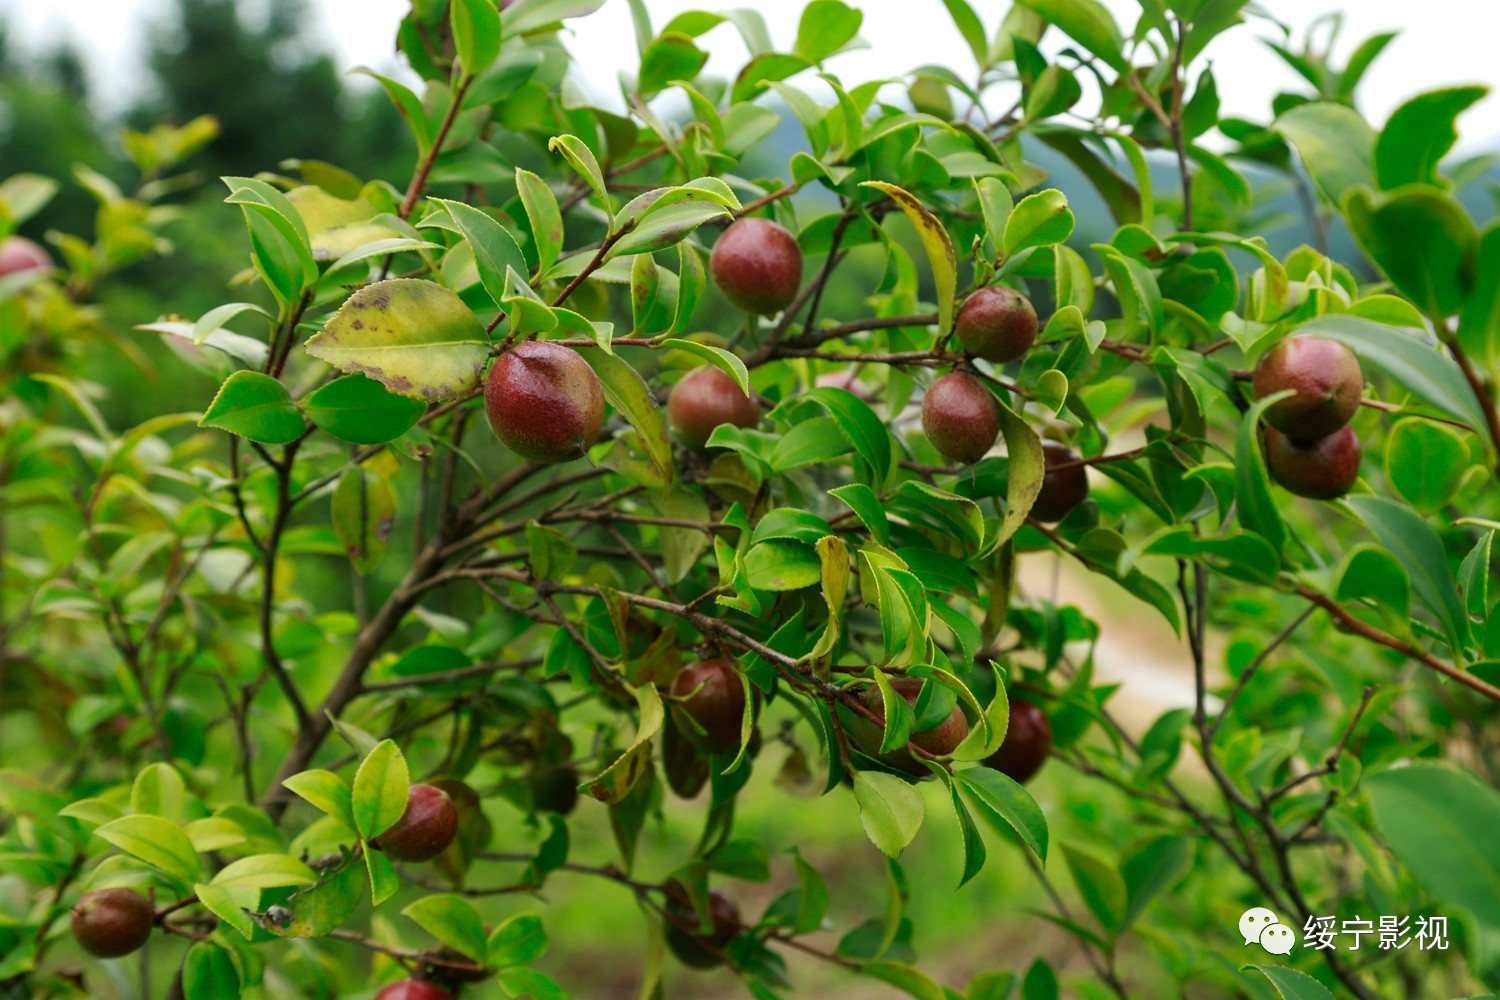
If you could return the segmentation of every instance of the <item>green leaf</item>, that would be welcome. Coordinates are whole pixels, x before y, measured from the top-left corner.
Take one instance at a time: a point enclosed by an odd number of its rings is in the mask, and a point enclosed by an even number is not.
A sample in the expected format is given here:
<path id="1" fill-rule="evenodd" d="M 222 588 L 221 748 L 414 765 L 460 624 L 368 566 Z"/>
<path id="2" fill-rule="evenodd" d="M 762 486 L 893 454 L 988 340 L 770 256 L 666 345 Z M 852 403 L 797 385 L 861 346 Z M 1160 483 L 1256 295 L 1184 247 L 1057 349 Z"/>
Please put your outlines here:
<path id="1" fill-rule="evenodd" d="M 999 529 L 990 539 L 989 551 L 994 551 L 1007 542 L 1024 523 L 1040 492 L 1045 474 L 1045 461 L 1040 438 L 1028 422 L 1018 415 L 1005 403 L 997 399 L 1001 418 L 1001 427 L 1008 454 L 1008 475 L 1005 511 Z"/>
<path id="2" fill-rule="evenodd" d="M 854 483 L 830 489 L 828 493 L 849 507 L 875 539 L 883 545 L 890 545 L 890 525 L 884 506 L 871 488 L 863 483 Z M 1038 452 L 1040 456 L 1040 448 L 1038 444 Z"/>
<path id="3" fill-rule="evenodd" d="M 201 862 L 186 833 L 174 823 L 159 817 L 143 815 L 133 815 L 122 817 L 95 829 L 95 834 L 123 851 L 160 870 L 180 882 L 190 884 L 196 882 L 201 871 Z"/>
<path id="4" fill-rule="evenodd" d="M 533 914 L 520 914 L 510 918 L 496 928 L 488 940 L 489 961 L 493 966 L 500 967 L 529 964 L 542 957 L 548 949 L 549 940 L 540 917 Z"/>
<path id="5" fill-rule="evenodd" d="M 1191 840 L 1183 836 L 1159 836 L 1151 839 L 1129 855 L 1120 866 L 1129 901 L 1122 922 L 1122 930 L 1130 926 L 1142 915 L 1153 900 L 1180 882 L 1192 869 L 1194 852 Z"/>
<path id="6" fill-rule="evenodd" d="M 1244 969 L 1259 971 L 1267 978 L 1283 1000 L 1334 1000 L 1333 994 L 1319 982 L 1306 974 L 1287 967 L 1254 965 L 1243 966 Z"/>
<path id="7" fill-rule="evenodd" d="M 396 516 L 395 494 L 389 480 L 375 472 L 361 466 L 354 466 L 345 471 L 339 478 L 331 500 L 331 514 L 334 530 L 344 550 L 359 573 L 367 576 L 378 566 L 387 549 Z"/>
<path id="8" fill-rule="evenodd" d="M 488 952 L 486 937 L 481 916 L 469 901 L 460 896 L 450 894 L 425 897 L 405 907 L 401 912 L 444 945 L 482 965 L 486 963 Z"/>
<path id="9" fill-rule="evenodd" d="M 526 0 L 516 4 L 508 10 L 504 18 L 503 25 L 506 37 L 530 33 L 566 19 L 584 17 L 598 10 L 605 0 Z"/>
<path id="10" fill-rule="evenodd" d="M 599 775 L 581 786 L 581 790 L 604 802 L 618 802 L 627 796 L 637 781 L 651 768 L 650 741 L 661 731 L 665 718 L 665 712 L 659 693 L 651 683 L 632 688 L 626 684 L 637 703 L 639 712 L 636 735 L 630 747 Z"/>
<path id="11" fill-rule="evenodd" d="M 510 997 L 531 1000 L 569 1000 L 569 994 L 547 975 L 532 968 L 518 966 L 499 970 L 495 975 L 495 979 Z"/>
<path id="12" fill-rule="evenodd" d="M 790 404 L 799 406 L 803 400 L 817 404 L 832 416 L 856 453 L 872 470 L 875 482 L 883 482 L 889 475 L 892 462 L 890 435 L 885 424 L 864 401 L 847 390 L 823 385 L 794 397 Z"/>
<path id="13" fill-rule="evenodd" d="M 954 759 L 960 761 L 977 761 L 989 756 L 998 750 L 1008 730 L 1010 711 L 1008 695 L 1004 682 L 1004 674 L 998 663 L 991 661 L 995 684 L 995 693 L 990 704 L 984 711 L 981 724 L 974 727 L 952 754 Z"/>
<path id="14" fill-rule="evenodd" d="M 1004 244 L 1004 234 L 1009 217 L 1014 209 L 1013 199 L 1005 182 L 993 177 L 985 177 L 974 181 L 987 233 L 995 252 L 1000 253 Z M 954 0 L 962 4 L 965 0 Z"/>
<path id="15" fill-rule="evenodd" d="M 750 586 L 757 590 L 777 592 L 798 590 L 818 583 L 821 578 L 821 562 L 810 545 L 778 538 L 753 545 L 744 555 L 744 565 Z"/>
<path id="16" fill-rule="evenodd" d="M 233 1000 L 243 995 L 241 980 L 233 955 L 225 948 L 210 942 L 196 942 L 189 949 L 183 961 L 181 986 L 184 1000 Z"/>
<path id="17" fill-rule="evenodd" d="M 1092 854 L 1065 843 L 1063 852 L 1083 900 L 1100 925 L 1112 936 L 1123 928 L 1127 906 L 1127 892 L 1124 880 L 1117 868 Z"/>
<path id="18" fill-rule="evenodd" d="M 1403 631 L 1409 631 L 1410 608 L 1412 587 L 1409 575 L 1403 565 L 1383 548 L 1365 542 L 1351 549 L 1336 577 L 1338 581 L 1334 596 L 1340 601 L 1372 599 L 1390 621 Z"/>
<path id="19" fill-rule="evenodd" d="M 1363 190 L 1354 190 L 1344 204 L 1350 228 L 1360 245 L 1397 289 L 1428 317 L 1447 317 L 1457 312 L 1467 299 L 1472 282 L 1478 247 L 1478 233 L 1466 210 L 1454 198 L 1425 185 L 1412 185 L 1376 197 Z"/>
<path id="20" fill-rule="evenodd" d="M 859 970 L 862 974 L 881 981 L 918 1000 L 947 1000 L 947 995 L 941 986 L 931 979 L 927 975 L 912 967 L 891 961 L 878 961 L 862 964 Z"/>
<path id="21" fill-rule="evenodd" d="M 206 313 L 192 326 L 191 337 L 193 343 L 201 345 L 206 342 L 213 333 L 234 317 L 245 312 L 254 312 L 268 319 L 272 318 L 265 310 L 254 304 L 237 302 L 219 306 Z"/>
<path id="22" fill-rule="evenodd" d="M 1457 340 L 1462 349 L 1479 364 L 1487 367 L 1493 366 L 1500 357 L 1500 223 L 1493 223 L 1482 232 L 1477 245 L 1473 290 L 1463 306 L 1458 327 Z"/>
<path id="23" fill-rule="evenodd" d="M 501 47 L 501 16 L 494 0 L 450 0 L 450 19 L 453 43 L 462 66 L 462 78 L 470 79 L 484 72 L 495 62 Z"/>
<path id="24" fill-rule="evenodd" d="M 377 907 L 396 893 L 400 887 L 393 863 L 383 852 L 376 850 L 364 850 L 363 855 L 371 889 L 371 904 Z"/>
<path id="25" fill-rule="evenodd" d="M 798 911 L 791 928 L 798 934 L 809 933 L 820 928 L 829 906 L 830 896 L 826 883 L 820 872 L 806 861 L 796 847 L 792 848 L 800 882 Z"/>
<path id="26" fill-rule="evenodd" d="M 792 51 L 812 63 L 819 63 L 843 48 L 856 37 L 863 20 L 863 13 L 839 0 L 813 0 L 803 10 L 799 23 L 796 41 Z"/>
<path id="27" fill-rule="evenodd" d="M 518 193 L 528 218 L 539 261 L 539 272 L 546 272 L 557 260 L 564 242 L 565 230 L 558 202 L 549 185 L 536 174 L 522 168 L 516 168 L 516 178 Z"/>
<path id="28" fill-rule="evenodd" d="M 958 788 L 993 826 L 1002 824 L 1015 832 L 1026 846 L 1044 863 L 1047 857 L 1048 843 L 1048 829 L 1045 817 L 1040 808 L 1024 788 L 1009 777 L 987 767 L 975 767 L 956 772 L 954 776 Z"/>
<path id="29" fill-rule="evenodd" d="M 433 198 L 432 201 L 443 206 L 454 226 L 472 249 L 481 283 L 497 307 L 503 309 L 509 296 L 507 277 L 512 270 L 520 274 L 526 273 L 528 269 L 523 255 L 512 234 L 493 218 L 482 211 L 462 202 Z"/>
<path id="30" fill-rule="evenodd" d="M 1404 499 L 1420 510 L 1430 513 L 1444 505 L 1457 493 L 1469 464 L 1469 452 L 1464 437 L 1448 426 L 1414 418 L 1400 421 L 1392 427 L 1386 441 L 1385 462 L 1392 484 Z"/>
<path id="31" fill-rule="evenodd" d="M 142 769 L 133 782 L 130 801 L 132 812 L 139 814 L 151 814 L 175 821 L 182 821 L 186 798 L 186 786 L 180 774 L 171 764 L 153 763 Z"/>
<path id="32" fill-rule="evenodd" d="M 283 854 L 260 854 L 237 859 L 224 866 L 212 880 L 213 885 L 228 890 L 256 889 L 314 885 L 318 878 L 309 866 L 297 858 Z"/>
<path id="33" fill-rule="evenodd" d="M 841 636 L 844 608 L 852 573 L 846 544 L 840 536 L 829 534 L 815 542 L 815 551 L 819 559 L 823 597 L 828 610 L 828 621 L 816 645 L 806 655 L 807 660 L 818 661 L 829 656 Z"/>
<path id="34" fill-rule="evenodd" d="M 326 770 L 309 770 L 290 776 L 282 782 L 283 786 L 328 815 L 342 822 L 352 830 L 356 828 L 352 806 L 352 791 L 341 776 Z"/>
<path id="35" fill-rule="evenodd" d="M 1410 576 L 1416 596 L 1438 619 L 1455 654 L 1461 656 L 1468 629 L 1467 615 L 1450 570 L 1442 539 L 1427 521 L 1409 507 L 1384 497 L 1360 495 L 1347 498 L 1349 504 L 1372 531 L 1382 546 L 1400 561 Z"/>
<path id="36" fill-rule="evenodd" d="M 1295 147 L 1308 173 L 1323 196 L 1335 206 L 1341 205 L 1346 192 L 1360 185 L 1373 186 L 1375 180 L 1373 163 L 1376 135 L 1364 118 L 1351 107 L 1337 103 L 1313 102 L 1294 107 L 1280 114 L 1270 127 Z"/>
<path id="37" fill-rule="evenodd" d="M 350 72 L 367 75 L 378 81 L 389 97 L 417 141 L 419 155 L 424 155 L 431 149 L 433 138 L 430 126 L 420 98 L 407 87 L 394 79 L 377 73 L 365 67 L 358 67 Z"/>
<path id="38" fill-rule="evenodd" d="M 966 0 L 943 0 L 945 6 L 958 31 L 973 55 L 978 66 L 983 70 L 993 63 L 989 53 L 989 44 L 983 23 Z"/>
<path id="39" fill-rule="evenodd" d="M 614 244 L 607 255 L 610 259 L 663 250 L 679 244 L 704 224 L 715 219 L 729 219 L 732 211 L 720 202 L 706 197 L 670 202 L 659 208 L 654 207 L 630 229 L 629 233 Z"/>
<path id="40" fill-rule="evenodd" d="M 1120 30 L 1109 10 L 1097 0 L 1018 0 L 1017 6 L 1024 7 L 1037 13 L 1114 69 L 1122 73 L 1129 71 L 1129 64 L 1123 53 L 1124 40 Z"/>
<path id="41" fill-rule="evenodd" d="M 1443 186 L 1436 169 L 1457 141 L 1458 136 L 1454 123 L 1459 114 L 1488 94 L 1489 88 L 1484 86 L 1461 86 L 1427 92 L 1408 100 L 1393 113 L 1378 137 L 1374 154 L 1377 175 L 1381 188 L 1389 189 L 1415 183 Z"/>
<path id="42" fill-rule="evenodd" d="M 344 924 L 359 905 L 363 892 L 365 878 L 358 863 L 345 863 L 317 884 L 292 896 L 285 905 L 294 913 L 292 919 L 285 924 L 269 921 L 262 924 L 265 930 L 279 937 L 298 938 L 321 936 Z M 373 856 L 385 861 L 384 856 L 376 852 L 367 852 L 367 858 Z"/>
<path id="43" fill-rule="evenodd" d="M 642 53 L 638 81 L 638 91 L 644 98 L 654 95 L 675 81 L 691 81 L 696 77 L 708 60 L 708 54 L 697 46 L 690 36 L 677 31 L 664 31 L 661 35 L 652 41 Z"/>
<path id="44" fill-rule="evenodd" d="M 357 444 L 381 444 L 399 438 L 414 426 L 426 410 L 422 402 L 388 392 L 380 383 L 363 375 L 356 374 L 342 377 L 319 388 L 307 398 L 304 405 L 309 418 L 317 426 L 342 440 Z"/>
<path id="45" fill-rule="evenodd" d="M 1002 250 L 1008 258 L 1027 248 L 1056 244 L 1064 241 L 1072 234 L 1075 221 L 1064 194 L 1056 189 L 1048 189 L 1028 196 L 1015 206 L 1006 223 Z"/>
<path id="46" fill-rule="evenodd" d="M 549 151 L 559 153 L 584 180 L 599 199 L 608 218 L 610 231 L 614 229 L 614 217 L 613 206 L 607 191 L 602 171 L 592 151 L 577 137 L 570 135 L 560 135 L 552 138 L 549 143 Z"/>
<path id="47" fill-rule="evenodd" d="M 1324 315 L 1299 326 L 1296 332 L 1314 334 L 1343 343 L 1354 351 L 1368 372 L 1371 367 L 1380 371 L 1424 402 L 1480 431 L 1485 427 L 1485 417 L 1457 364 L 1449 357 L 1427 343 L 1423 332 L 1417 329 L 1396 327 L 1348 315 Z"/>
<path id="48" fill-rule="evenodd" d="M 748 396 L 751 392 L 748 370 L 739 356 L 732 352 L 710 345 L 684 339 L 669 338 L 659 342 L 662 349 L 678 349 L 702 358 L 719 368 L 734 379 L 741 392 Z"/>
<path id="49" fill-rule="evenodd" d="M 906 746 L 910 738 L 915 720 L 911 704 L 902 696 L 895 693 L 884 670 L 875 669 L 873 673 L 881 698 L 884 723 L 882 739 L 879 748 L 879 753 L 886 754 Z"/>
<path id="50" fill-rule="evenodd" d="M 287 389 L 278 379 L 256 372 L 242 370 L 231 374 L 222 385 L 199 422 L 200 426 L 219 428 L 241 437 L 264 444 L 287 444 L 301 437 L 305 424 Z"/>
<path id="51" fill-rule="evenodd" d="M 1500 859 L 1494 854 L 1492 833 L 1500 822 L 1500 793 L 1469 774 L 1441 764 L 1417 762 L 1405 767 L 1367 776 L 1363 784 L 1382 840 L 1414 875 L 1420 885 L 1445 907 L 1456 906 L 1468 910 L 1481 924 L 1500 928 Z"/>
<path id="52" fill-rule="evenodd" d="M 897 857 L 915 837 L 924 820 L 925 808 L 922 796 L 911 784 L 893 775 L 876 771 L 856 771 L 853 776 L 855 796 L 860 808 L 861 822 L 869 839 L 883 852 L 891 857 Z"/>
<path id="53" fill-rule="evenodd" d="M 1286 527 L 1270 491 L 1269 475 L 1259 440 L 1259 424 L 1264 411 L 1290 392 L 1282 392 L 1261 399 L 1251 406 L 1242 419 L 1237 438 L 1235 454 L 1235 496 L 1239 518 L 1246 531 L 1258 535 L 1269 543 L 1279 559 L 1284 552 L 1288 536 Z"/>
<path id="54" fill-rule="evenodd" d="M 194 888 L 199 901 L 204 907 L 217 916 L 247 939 L 251 939 L 255 932 L 255 924 L 247 912 L 235 900 L 228 888 L 218 884 L 206 884 L 198 883 Z"/>
<path id="55" fill-rule="evenodd" d="M 675 476 L 671 444 L 661 412 L 643 378 L 633 367 L 616 355 L 599 350 L 586 349 L 578 351 L 598 376 L 605 396 L 610 405 L 625 418 L 637 432 L 641 445 L 666 484 L 670 486 Z"/>
<path id="56" fill-rule="evenodd" d="M 361 762 L 354 779 L 352 797 L 352 809 L 356 829 L 367 841 L 376 838 L 400 820 L 407 806 L 410 781 L 406 760 L 397 746 L 392 740 L 382 740 Z"/>
<path id="57" fill-rule="evenodd" d="M 940 220 L 914 196 L 898 186 L 880 181 L 866 181 L 860 186 L 878 189 L 896 202 L 914 226 L 925 250 L 932 270 L 939 313 L 939 337 L 945 336 L 951 329 L 954 315 L 957 278 L 957 268 L 955 251 L 947 230 Z"/>
<path id="58" fill-rule="evenodd" d="M 987 851 L 972 816 L 960 797 L 958 788 L 951 775 L 938 762 L 924 761 L 945 784 L 960 828 L 963 864 L 957 888 L 961 888 L 983 868 L 987 858 Z"/>
<path id="59" fill-rule="evenodd" d="M 316 335 L 307 341 L 306 352 L 347 373 L 364 373 L 397 394 L 427 401 L 439 401 L 467 396 L 477 390 L 491 350 L 483 327 L 456 294 L 433 282 L 411 279 L 391 279 L 371 284 L 354 293 Z"/>

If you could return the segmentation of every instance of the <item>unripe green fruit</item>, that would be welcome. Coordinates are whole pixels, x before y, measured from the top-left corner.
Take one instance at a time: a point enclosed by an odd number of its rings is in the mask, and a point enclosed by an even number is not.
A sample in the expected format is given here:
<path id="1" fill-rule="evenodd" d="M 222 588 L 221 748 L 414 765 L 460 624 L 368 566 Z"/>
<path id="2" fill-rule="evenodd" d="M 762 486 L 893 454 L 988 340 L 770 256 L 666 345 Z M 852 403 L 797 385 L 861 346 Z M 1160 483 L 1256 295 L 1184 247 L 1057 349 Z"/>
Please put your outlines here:
<path id="1" fill-rule="evenodd" d="M 412 980 L 408 979 L 388 986 L 376 995 L 376 1000 L 452 1000 L 452 994 L 433 983 L 422 980 Z"/>
<path id="2" fill-rule="evenodd" d="M 1252 377 L 1253 394 L 1257 400 L 1285 390 L 1294 390 L 1295 394 L 1272 404 L 1264 413 L 1265 421 L 1272 427 L 1295 440 L 1308 441 L 1329 435 L 1347 425 L 1358 410 L 1362 396 L 1364 379 L 1361 366 L 1353 351 L 1340 342 L 1310 335 L 1286 337 L 1270 348 L 1257 365 Z"/>
<path id="3" fill-rule="evenodd" d="M 1362 456 L 1362 449 L 1358 438 L 1351 427 L 1346 426 L 1328 435 L 1309 442 L 1296 441 L 1272 427 L 1265 429 L 1265 449 L 1268 469 L 1272 477 L 1291 493 L 1311 499 L 1331 500 L 1345 495 L 1357 482 Z"/>
<path id="4" fill-rule="evenodd" d="M 878 725 L 861 715 L 850 712 L 849 734 L 860 750 L 894 768 L 918 777 L 931 777 L 932 771 L 905 746 L 883 754 L 879 751 L 885 732 L 884 722 L 885 714 L 883 698 L 878 688 L 871 686 L 860 693 L 860 701 L 883 721 Z M 969 723 L 956 703 L 948 717 L 932 729 L 911 733 L 910 743 L 932 755 L 940 756 L 952 753 L 969 733 Z M 920 693 L 924 681 L 913 677 L 896 677 L 889 682 L 895 693 L 914 706 Z"/>
<path id="5" fill-rule="evenodd" d="M 1044 522 L 1057 522 L 1088 497 L 1089 488 L 1086 467 L 1075 464 L 1080 458 L 1064 445 L 1049 442 L 1043 444 L 1045 471 L 1042 486 L 1030 513 L 1031 518 Z"/>
<path id="6" fill-rule="evenodd" d="M 570 763 L 541 769 L 536 772 L 530 782 L 534 805 L 537 810 L 564 815 L 572 812 L 579 799 L 578 785 L 582 782 L 578 772 Z"/>
<path id="7" fill-rule="evenodd" d="M 947 460 L 962 464 L 972 464 L 983 458 L 995 444 L 1000 431 L 1000 410 L 994 397 L 976 376 L 963 372 L 951 372 L 935 380 L 923 398 L 921 410 L 923 428 L 930 442 Z"/>
<path id="8" fill-rule="evenodd" d="M 0 277 L 35 269 L 51 268 L 55 265 L 46 250 L 35 242 L 20 236 L 10 236 L 0 242 Z"/>
<path id="9" fill-rule="evenodd" d="M 681 728 L 687 737 L 709 752 L 726 752 L 739 746 L 742 722 L 746 704 L 744 687 L 736 667 L 730 660 L 720 658 L 699 661 L 682 669 L 673 681 L 670 691 L 677 710 L 695 722 L 702 732 L 696 732 L 691 725 L 684 723 Z"/>
<path id="10" fill-rule="evenodd" d="M 709 897 L 710 932 L 702 936 L 683 927 L 699 927 L 699 918 L 683 892 L 681 898 L 669 892 L 666 909 L 672 919 L 668 921 L 666 940 L 670 949 L 681 963 L 693 969 L 708 969 L 723 963 L 719 955 L 705 947 L 705 943 L 721 952 L 740 931 L 741 923 L 739 910 L 731 898 L 719 890 L 710 890 Z"/>
<path id="11" fill-rule="evenodd" d="M 783 227 L 766 219 L 752 217 L 741 219 L 730 225 L 715 243 L 711 256 L 710 267 L 715 283 L 728 300 L 737 307 L 752 314 L 767 316 L 781 312 L 795 300 L 801 284 L 803 265 L 802 253 L 795 237 Z"/>
<path id="12" fill-rule="evenodd" d="M 71 931 L 82 948 L 96 957 L 109 958 L 124 956 L 140 949 L 150 937 L 155 919 L 155 912 L 150 902 L 138 892 L 127 888 L 109 888 L 85 893 L 72 908 Z"/>
<path id="13" fill-rule="evenodd" d="M 374 843 L 393 860 L 416 863 L 430 860 L 443 852 L 456 836 L 458 821 L 457 809 L 449 795 L 441 789 L 429 784 L 417 783 L 410 786 L 406 808 L 398 822 L 378 837 Z"/>
<path id="14" fill-rule="evenodd" d="M 1007 363 L 1020 359 L 1034 344 L 1038 330 L 1038 321 L 1033 306 L 1024 295 L 1007 286 L 993 285 L 978 290 L 966 300 L 958 313 L 955 323 L 955 333 L 966 351 L 973 356 L 996 363 Z"/>
<path id="15" fill-rule="evenodd" d="M 604 398 L 601 385 L 592 368 L 574 350 L 546 341 L 520 341 L 505 352 L 492 365 L 485 383 L 485 404 L 491 426 L 503 444 L 522 457 L 540 463 L 554 464 L 581 458 L 599 437 L 604 413 Z"/>
<path id="16" fill-rule="evenodd" d="M 760 421 L 760 409 L 754 399 L 743 392 L 732 377 L 714 365 L 706 365 L 687 373 L 672 390 L 668 402 L 669 420 L 674 430 L 688 447 L 699 450 L 703 449 L 715 428 L 725 423 L 742 428 L 754 428 Z"/>
<path id="17" fill-rule="evenodd" d="M 1046 715 L 1033 703 L 1013 700 L 1010 704 L 1009 726 L 1001 746 L 992 754 L 984 759 L 984 764 L 1006 775 L 1018 783 L 1025 783 L 1043 766 L 1052 749 L 1052 730 Z"/>

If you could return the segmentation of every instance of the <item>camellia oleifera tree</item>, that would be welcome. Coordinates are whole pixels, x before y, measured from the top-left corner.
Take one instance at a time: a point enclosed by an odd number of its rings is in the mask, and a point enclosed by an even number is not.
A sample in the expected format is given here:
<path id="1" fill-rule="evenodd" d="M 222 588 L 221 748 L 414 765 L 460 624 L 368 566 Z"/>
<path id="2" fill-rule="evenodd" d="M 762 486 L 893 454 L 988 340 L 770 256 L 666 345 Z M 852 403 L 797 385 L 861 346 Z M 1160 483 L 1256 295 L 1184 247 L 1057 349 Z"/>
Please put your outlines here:
<path id="1" fill-rule="evenodd" d="M 1240 0 L 1149 0 L 1127 32 L 1094 0 L 1023 0 L 1000 19 L 943 0 L 979 72 L 926 65 L 900 78 L 850 82 L 833 74 L 865 16 L 840 0 L 812 0 L 794 26 L 749 11 L 684 13 L 661 25 L 632 0 L 639 69 L 622 83 L 627 113 L 598 107 L 569 79 L 564 22 L 601 6 L 590 0 L 417 0 L 397 36 L 420 89 L 380 78 L 415 138 L 415 171 L 401 186 L 322 163 L 250 164 L 227 184 L 225 239 L 242 213 L 250 265 L 225 306 L 140 327 L 206 376 L 136 426 L 111 427 L 97 404 L 143 384 L 82 359 L 113 350 L 89 295 L 116 268 L 162 248 L 176 163 L 212 134 L 209 123 L 129 137 L 144 178 L 131 195 L 82 171 L 101 204 L 97 238 L 4 243 L 0 283 L 5 779 L 0 785 L 0 978 L 9 996 L 132 995 L 239 996 L 565 996 L 567 973 L 539 971 L 547 902 L 601 880 L 625 886 L 640 904 L 640 995 L 669 995 L 681 966 L 731 969 L 755 997 L 795 994 L 783 956 L 814 957 L 918 998 L 1057 997 L 1058 976 L 1034 951 L 968 957 L 979 977 L 951 983 L 915 955 L 907 900 L 949 887 L 909 884 L 898 859 L 938 808 L 964 883 L 1001 852 L 1030 866 L 1055 909 L 1038 916 L 1077 947 L 1062 980 L 1076 996 L 1451 997 L 1495 986 L 1500 962 L 1499 627 L 1490 625 L 1500 311 L 1500 228 L 1482 229 L 1458 197 L 1488 162 L 1447 163 L 1456 117 L 1484 88 L 1433 90 L 1372 125 L 1355 110 L 1354 89 L 1390 36 L 1369 39 L 1341 67 Z M 1074 564 L 1176 631 L 1194 669 L 1194 706 L 1123 727 L 1092 661 L 1101 625 L 1016 579 L 1030 558 Z M 742 788 L 765 769 L 838 800 L 888 858 L 886 908 L 840 928 L 828 916 L 838 889 L 804 858 L 736 833 Z M 1310 919 L 1447 918 L 1447 949 L 1244 946 L 1229 929 L 1248 906 L 1265 906 L 1299 934 Z M 1259 29 L 1307 82 L 1257 121 L 1221 118 L 1206 47 Z M 1070 814 L 1065 840 L 1023 785 L 1051 757 L 1042 778 L 1107 791 L 1126 815 Z M 1076 169 L 1104 207 L 1080 220 L 1035 160 Z M 26 220 L 54 186 L 24 175 L 0 187 L 7 230 Z M 730 80 L 705 74 L 704 35 L 737 32 L 749 55 Z M 1313 243 L 1278 257 L 1260 234 L 1290 205 Z M 735 880 L 775 881 L 785 889 L 755 911 L 736 901 Z M 788 163 L 763 167 L 784 115 L 803 131 Z M 533 892 L 536 910 L 493 920 L 492 902 Z M 581 821 L 608 815 L 605 840 L 571 837 Z M 1325 245 L 1351 235 L 1358 252 L 1335 261 Z"/>

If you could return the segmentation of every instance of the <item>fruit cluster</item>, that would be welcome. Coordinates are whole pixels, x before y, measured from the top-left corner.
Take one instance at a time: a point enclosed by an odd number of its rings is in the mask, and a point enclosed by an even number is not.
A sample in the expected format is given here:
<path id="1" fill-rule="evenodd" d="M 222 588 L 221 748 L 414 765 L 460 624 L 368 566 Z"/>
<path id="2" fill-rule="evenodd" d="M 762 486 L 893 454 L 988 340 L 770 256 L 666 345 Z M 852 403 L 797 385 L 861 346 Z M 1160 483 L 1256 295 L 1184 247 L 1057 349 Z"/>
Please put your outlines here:
<path id="1" fill-rule="evenodd" d="M 1364 381 L 1362 369 L 1353 351 L 1342 343 L 1311 335 L 1297 335 L 1280 340 L 1264 354 L 1253 373 L 1252 386 L 1256 400 L 1284 393 L 1288 394 L 1269 405 L 1264 414 L 1266 463 L 1271 476 L 1290 492 L 1307 498 L 1329 500 L 1343 496 L 1356 484 L 1363 452 L 1358 438 L 1349 425 L 1360 405 Z"/>

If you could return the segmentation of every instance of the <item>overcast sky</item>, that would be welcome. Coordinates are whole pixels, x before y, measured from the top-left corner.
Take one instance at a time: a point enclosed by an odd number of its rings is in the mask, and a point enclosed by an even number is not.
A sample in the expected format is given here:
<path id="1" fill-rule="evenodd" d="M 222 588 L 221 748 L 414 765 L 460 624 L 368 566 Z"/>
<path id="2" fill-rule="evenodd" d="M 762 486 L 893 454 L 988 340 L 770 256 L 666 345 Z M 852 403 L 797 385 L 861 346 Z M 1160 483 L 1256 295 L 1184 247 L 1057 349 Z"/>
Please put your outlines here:
<path id="1" fill-rule="evenodd" d="M 1300 32 L 1317 17 L 1333 9 L 1347 11 L 1339 48 L 1344 56 L 1360 40 L 1376 31 L 1398 29 L 1402 32 L 1364 81 L 1360 94 L 1361 107 L 1377 121 L 1418 90 L 1458 83 L 1493 83 L 1500 74 L 1492 24 L 1480 12 L 1487 0 L 1329 0 L 1261 0 L 1261 5 Z M 0 18 L 18 27 L 23 44 L 33 48 L 70 34 L 85 52 L 95 92 L 123 104 L 141 79 L 139 56 L 149 23 L 170 5 L 162 0 L 0 0 Z M 864 0 L 865 22 L 861 33 L 873 48 L 837 57 L 832 67 L 847 83 L 894 75 L 922 63 L 945 63 L 967 77 L 974 64 L 939 0 Z M 408 0 L 308 0 L 320 35 L 344 66 L 396 67 L 391 43 L 396 22 L 410 6 Z M 1296 85 L 1294 75 L 1254 37 L 1267 27 L 1238 28 L 1209 48 L 1225 112 L 1264 120 L 1274 89 Z M 635 58 L 627 0 L 608 0 L 598 14 L 578 22 L 570 44 L 591 90 L 618 103 L 617 73 Z M 1500 99 L 1492 96 L 1469 111 L 1463 121 L 1464 149 L 1484 147 L 1500 136 Z M 803 0 L 756 0 L 779 46 L 790 48 Z M 734 30 L 725 24 L 703 40 L 714 56 L 708 70 L 729 73 L 743 60 L 744 51 Z M 741 0 L 647 0 L 658 28 L 679 11 L 747 5 Z M 1127 30 L 1140 10 L 1135 0 L 1104 0 Z M 978 0 L 975 10 L 998 11 L 1006 8 L 996 0 Z M 241 0 L 246 17 L 256 16 L 261 0 Z M 985 14 L 987 29 L 994 30 L 997 14 Z"/>

